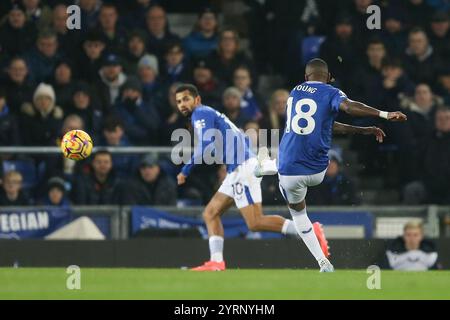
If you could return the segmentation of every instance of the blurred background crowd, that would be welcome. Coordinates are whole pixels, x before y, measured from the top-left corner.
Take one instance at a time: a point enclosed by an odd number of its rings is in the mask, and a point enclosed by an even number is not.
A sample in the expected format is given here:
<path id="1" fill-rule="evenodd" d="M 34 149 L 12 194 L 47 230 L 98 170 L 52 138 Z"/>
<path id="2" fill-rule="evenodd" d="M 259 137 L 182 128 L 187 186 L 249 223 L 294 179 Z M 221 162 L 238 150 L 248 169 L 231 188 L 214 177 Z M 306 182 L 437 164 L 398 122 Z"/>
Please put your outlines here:
<path id="1" fill-rule="evenodd" d="M 354 119 L 341 115 L 339 121 L 363 126 L 378 125 L 388 134 L 385 143 L 379 145 L 371 136 L 336 137 L 336 146 L 330 152 L 330 165 L 323 185 L 310 189 L 308 204 L 325 205 L 450 203 L 450 2 L 442 0 L 401 0 L 383 1 L 361 0 L 332 1 L 322 0 L 234 0 L 228 1 L 120 0 L 1 0 L 0 5 L 0 146 L 57 146 L 63 134 L 71 129 L 83 129 L 91 135 L 96 147 L 127 146 L 171 146 L 171 134 L 174 129 L 188 127 L 187 121 L 177 112 L 173 92 L 180 82 L 190 82 L 198 87 L 204 103 L 224 113 L 241 129 L 283 129 L 285 104 L 291 87 L 303 81 L 303 66 L 311 57 L 321 57 L 328 62 L 337 87 L 341 88 L 349 97 L 387 111 L 401 110 L 408 115 L 408 123 L 388 123 L 374 119 Z M 223 166 L 198 166 L 183 188 L 176 187 L 175 177 L 179 170 L 167 156 L 112 154 L 105 149 L 97 152 L 86 161 L 76 163 L 51 155 L 24 156 L 0 154 L 2 180 L 0 205 L 51 204 L 55 205 L 88 204 L 200 205 L 207 202 L 227 174 Z M 263 179 L 264 204 L 283 204 L 275 176 Z M 67 30 L 67 5 L 76 4 L 81 7 L 81 30 Z M 365 11 L 371 3 L 381 7 L 381 30 L 369 30 L 365 24 L 370 15 Z"/>

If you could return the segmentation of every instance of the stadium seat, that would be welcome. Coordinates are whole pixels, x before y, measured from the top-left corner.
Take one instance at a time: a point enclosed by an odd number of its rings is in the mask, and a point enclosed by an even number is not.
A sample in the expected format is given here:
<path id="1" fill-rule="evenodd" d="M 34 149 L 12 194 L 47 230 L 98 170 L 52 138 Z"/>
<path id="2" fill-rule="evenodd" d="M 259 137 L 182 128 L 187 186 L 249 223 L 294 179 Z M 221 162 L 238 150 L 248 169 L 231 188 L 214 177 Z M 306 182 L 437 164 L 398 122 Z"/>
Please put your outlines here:
<path id="1" fill-rule="evenodd" d="M 38 180 L 36 166 L 34 160 L 30 159 L 25 160 L 5 160 L 3 163 L 3 172 L 5 173 L 11 171 L 17 171 L 21 173 L 23 178 L 23 188 L 28 189 L 32 188 L 37 185 Z"/>
<path id="2" fill-rule="evenodd" d="M 305 37 L 302 41 L 302 62 L 304 65 L 310 60 L 318 57 L 321 45 L 325 41 L 326 37 L 324 36 L 307 36 L 309 37 Z"/>

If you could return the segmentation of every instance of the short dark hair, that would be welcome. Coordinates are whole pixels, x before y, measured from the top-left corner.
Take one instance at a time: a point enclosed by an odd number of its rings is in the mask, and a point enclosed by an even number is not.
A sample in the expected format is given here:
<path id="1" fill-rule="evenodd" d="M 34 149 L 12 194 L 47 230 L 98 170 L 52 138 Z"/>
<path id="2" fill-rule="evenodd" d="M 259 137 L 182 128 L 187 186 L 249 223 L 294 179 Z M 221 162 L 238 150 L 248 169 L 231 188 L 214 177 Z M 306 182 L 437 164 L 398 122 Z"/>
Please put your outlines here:
<path id="1" fill-rule="evenodd" d="M 165 47 L 165 53 L 166 55 L 172 50 L 176 48 L 177 48 L 183 53 L 184 53 L 184 49 L 182 43 L 178 40 L 174 40 L 169 42 L 168 42 Z"/>
<path id="2" fill-rule="evenodd" d="M 395 57 L 389 58 L 390 57 L 385 57 L 382 61 L 382 68 L 388 67 L 399 68 L 403 68 L 403 67 L 402 63 L 400 59 Z"/>
<path id="3" fill-rule="evenodd" d="M 250 77 L 252 77 L 251 70 L 249 66 L 244 64 L 242 64 L 238 66 L 233 70 L 233 74 L 234 72 L 235 74 L 236 70 L 243 70 L 247 71 L 250 75 Z"/>
<path id="4" fill-rule="evenodd" d="M 56 32 L 51 29 L 45 29 L 41 31 L 40 31 L 37 37 L 37 41 L 44 39 L 56 39 L 57 41 L 57 36 Z"/>
<path id="5" fill-rule="evenodd" d="M 103 9 L 113 9 L 117 12 L 115 13 L 118 13 L 118 9 L 117 8 L 114 4 L 110 3 L 105 3 L 101 5 L 100 10 L 101 11 Z"/>
<path id="6" fill-rule="evenodd" d="M 373 37 L 370 39 L 369 40 L 367 44 L 367 48 L 372 45 L 383 45 L 385 48 L 385 43 L 383 42 L 381 38 L 377 37 Z"/>
<path id="7" fill-rule="evenodd" d="M 110 151 L 105 148 L 103 148 L 98 150 L 97 150 L 93 153 L 92 158 L 92 160 L 95 160 L 96 157 L 100 155 L 109 155 L 112 159 L 112 155 Z"/>
<path id="8" fill-rule="evenodd" d="M 107 118 L 106 118 L 104 122 L 103 130 L 110 132 L 115 131 L 117 127 L 119 127 L 124 128 L 124 124 L 120 117 L 115 116 L 111 116 Z"/>
<path id="9" fill-rule="evenodd" d="M 322 68 L 328 68 L 328 64 L 322 59 L 318 58 L 313 58 L 315 59 L 311 59 L 307 64 L 307 66 L 313 67 L 313 68 L 317 67 Z"/>
<path id="10" fill-rule="evenodd" d="M 177 87 L 175 92 L 176 94 L 179 93 L 186 91 L 189 91 L 190 95 L 195 98 L 199 96 L 199 93 L 197 87 L 191 84 L 183 84 Z"/>
<path id="11" fill-rule="evenodd" d="M 329 72 L 328 65 L 325 61 L 319 58 L 315 58 L 311 60 L 306 64 L 305 73 L 308 77 L 309 76 L 313 74 L 320 75 L 324 76 L 322 77 L 328 76 Z"/>
<path id="12" fill-rule="evenodd" d="M 439 112 L 450 112 L 450 107 L 449 107 L 445 105 L 439 105 L 436 109 L 435 113 L 437 114 Z"/>
<path id="13" fill-rule="evenodd" d="M 417 33 L 423 33 L 428 39 L 428 37 L 425 30 L 421 27 L 417 26 L 415 27 L 414 27 L 410 30 L 408 35 L 409 35 Z"/>

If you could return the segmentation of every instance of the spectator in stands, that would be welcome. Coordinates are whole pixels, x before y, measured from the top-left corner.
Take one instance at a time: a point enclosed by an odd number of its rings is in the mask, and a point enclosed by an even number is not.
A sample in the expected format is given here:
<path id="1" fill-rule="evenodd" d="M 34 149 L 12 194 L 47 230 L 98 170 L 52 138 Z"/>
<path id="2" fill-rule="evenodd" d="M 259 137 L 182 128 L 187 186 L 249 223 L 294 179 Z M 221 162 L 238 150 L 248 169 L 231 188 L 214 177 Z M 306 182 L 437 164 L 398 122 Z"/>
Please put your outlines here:
<path id="1" fill-rule="evenodd" d="M 105 150 L 101 150 L 96 152 L 91 156 L 92 160 L 89 172 L 76 177 L 75 183 L 72 189 L 72 197 L 75 204 L 80 205 L 107 205 L 120 203 L 122 193 L 120 180 L 116 176 L 113 167 L 112 157 L 111 153 Z"/>
<path id="2" fill-rule="evenodd" d="M 141 58 L 146 55 L 146 45 L 147 41 L 145 33 L 140 30 L 135 30 L 129 35 L 127 45 L 127 50 L 124 57 L 124 68 L 127 74 L 138 75 L 138 64 Z"/>
<path id="3" fill-rule="evenodd" d="M 138 79 L 132 78 L 130 77 L 122 87 L 120 99 L 115 106 L 115 113 L 123 120 L 125 127 L 125 131 L 132 144 L 141 145 L 156 145 L 158 142 L 158 130 L 160 126 L 160 120 L 156 108 L 152 105 L 149 104 L 142 99 L 142 86 Z"/>
<path id="4" fill-rule="evenodd" d="M 61 60 L 57 65 L 55 69 L 54 75 L 52 81 L 52 85 L 55 91 L 56 95 L 56 104 L 61 106 L 65 111 L 70 106 L 72 98 L 73 91 L 75 87 L 73 80 L 73 69 L 72 65 L 69 61 L 65 60 Z"/>
<path id="5" fill-rule="evenodd" d="M 392 59 L 384 59 L 382 66 L 382 78 L 376 90 L 380 93 L 379 103 L 386 106 L 388 110 L 392 110 L 398 107 L 399 102 L 399 98 L 400 94 L 413 95 L 415 86 L 406 73 L 400 60 L 394 58 Z"/>
<path id="6" fill-rule="evenodd" d="M 222 100 L 224 113 L 238 128 L 244 128 L 245 125 L 250 119 L 245 116 L 242 111 L 241 107 L 241 103 L 242 95 L 238 88 L 233 87 L 229 87 L 224 91 L 223 96 L 223 102 Z"/>
<path id="7" fill-rule="evenodd" d="M 33 95 L 34 91 L 34 87 L 29 79 L 28 74 L 28 68 L 24 59 L 16 57 L 11 60 L 7 69 L 7 73 L 6 78 L 2 83 L 2 87 L 4 88 L 6 95 L 6 99 L 12 113 L 18 115 L 20 111 L 21 106 L 26 102 L 31 102 Z"/>
<path id="8" fill-rule="evenodd" d="M 358 158 L 364 165 L 363 175 L 378 175 L 381 170 L 393 170 L 387 177 L 392 178 L 392 184 L 396 185 L 410 173 L 410 169 L 406 170 L 401 170 L 396 167 L 403 165 L 401 159 L 411 155 L 410 152 L 414 150 L 409 148 L 409 144 L 413 142 L 408 137 L 407 125 L 403 126 L 396 124 L 388 124 L 374 118 L 361 118 L 352 120 L 353 124 L 359 126 L 381 126 L 385 131 L 387 135 L 386 139 L 382 146 L 374 140 L 367 136 L 355 135 L 351 137 L 351 148 L 357 150 L 358 154 Z M 381 72 L 382 76 L 376 83 L 370 96 L 374 105 L 382 105 L 388 110 L 396 110 L 400 102 L 399 98 L 405 95 L 413 95 L 414 91 L 414 85 L 408 77 L 402 66 L 401 61 L 397 58 L 386 58 L 383 59 Z M 375 91 L 377 95 L 373 94 Z"/>
<path id="9" fill-rule="evenodd" d="M 440 69 L 438 81 L 439 83 L 438 89 L 438 93 L 443 97 L 445 104 L 450 106 L 450 66 L 448 67 Z"/>
<path id="10" fill-rule="evenodd" d="M 361 53 L 360 44 L 355 37 L 351 17 L 342 13 L 336 19 L 334 34 L 330 37 L 327 38 L 320 48 L 320 57 L 328 63 L 330 71 L 343 89 L 348 91 L 350 84 L 350 82 L 353 78 L 352 70 L 354 70 L 354 66 L 359 64 Z"/>
<path id="11" fill-rule="evenodd" d="M 53 87 L 42 82 L 36 89 L 33 98 L 33 104 L 25 103 L 22 107 L 22 118 L 21 131 L 23 135 L 23 141 L 25 145 L 36 146 L 54 146 L 59 135 L 64 114 L 63 110 L 55 104 L 55 93 Z"/>
<path id="12" fill-rule="evenodd" d="M 161 121 L 161 127 L 165 128 L 165 130 L 161 130 L 160 135 L 160 143 L 163 145 L 169 146 L 173 144 L 171 140 L 171 135 L 173 131 L 177 129 L 186 127 L 186 121 L 185 119 L 178 110 L 175 98 L 175 92 L 177 88 L 182 83 L 173 83 L 167 91 L 166 96 L 158 100 L 157 106 Z"/>
<path id="13" fill-rule="evenodd" d="M 125 130 L 124 125 L 121 119 L 115 116 L 111 116 L 104 120 L 103 131 L 103 135 L 100 141 L 99 145 L 106 147 L 124 147 L 131 146 L 127 136 L 125 134 Z M 138 161 L 137 156 L 133 155 L 113 154 L 112 157 L 113 161 L 113 165 L 118 176 L 119 177 L 128 177 L 137 167 Z"/>
<path id="14" fill-rule="evenodd" d="M 367 17 L 368 19 L 367 8 L 374 4 L 375 0 L 353 0 L 353 6 L 349 12 L 352 18 L 352 23 L 354 28 L 355 34 L 358 33 L 358 37 L 362 39 L 370 35 L 373 35 L 374 31 L 367 28 Z"/>
<path id="15" fill-rule="evenodd" d="M 160 6 L 156 5 L 155 6 L 151 6 L 147 12 L 146 19 L 146 28 L 148 36 L 148 48 L 149 52 L 157 56 L 159 61 L 162 61 L 168 44 L 179 40 L 178 36 L 170 32 L 167 21 L 166 11 Z"/>
<path id="16" fill-rule="evenodd" d="M 414 28 L 409 32 L 408 45 L 404 59 L 405 61 L 405 68 L 412 81 L 419 83 L 423 82 L 433 86 L 435 85 L 435 81 L 436 75 L 439 69 L 440 63 L 436 54 L 433 48 L 429 43 L 428 37 L 422 28 Z"/>
<path id="17" fill-rule="evenodd" d="M 27 206 L 32 204 L 31 199 L 26 195 L 22 189 L 22 184 L 23 178 L 21 173 L 17 171 L 10 171 L 4 174 L 2 185 L 2 189 L 0 191 L 0 206 Z"/>
<path id="18" fill-rule="evenodd" d="M 424 271 L 432 269 L 436 269 L 439 267 L 438 260 L 438 254 L 434 243 L 430 240 L 424 239 L 424 232 L 422 223 L 414 221 L 410 221 L 404 225 L 403 235 L 397 238 L 389 244 L 386 251 L 385 264 L 384 262 L 386 268 L 403 271 Z"/>
<path id="19" fill-rule="evenodd" d="M 67 27 L 67 18 L 68 20 L 67 6 L 63 4 L 58 4 L 53 8 L 52 19 L 52 29 L 56 32 L 58 40 L 59 47 L 61 51 L 65 53 L 69 58 L 73 59 L 75 53 L 78 49 L 80 44 L 81 39 L 79 30 L 69 30 Z"/>
<path id="20" fill-rule="evenodd" d="M 216 77 L 227 85 L 231 85 L 233 81 L 233 73 L 236 68 L 243 65 L 247 66 L 252 70 L 252 64 L 250 60 L 244 52 L 240 51 L 240 40 L 237 32 L 231 29 L 225 29 L 220 32 L 218 48 L 210 53 L 208 59 L 212 69 Z M 254 71 L 252 71 L 252 78 L 255 79 Z"/>
<path id="21" fill-rule="evenodd" d="M 380 105 L 378 98 L 381 94 L 375 89 L 381 81 L 382 75 L 382 65 L 383 61 L 386 57 L 386 48 L 384 43 L 378 38 L 372 38 L 367 45 L 366 53 L 367 59 L 361 66 L 357 68 L 352 84 L 351 92 L 354 97 L 371 105 Z"/>
<path id="22" fill-rule="evenodd" d="M 36 43 L 36 47 L 26 53 L 26 57 L 27 65 L 29 66 L 32 79 L 36 82 L 50 81 L 58 62 L 62 58 L 58 52 L 58 41 L 56 33 L 51 30 L 44 30 L 39 33 Z"/>
<path id="23" fill-rule="evenodd" d="M 23 3 L 27 18 L 27 20 L 35 24 L 39 30 L 50 27 L 51 22 L 52 18 L 52 12 L 50 8 L 44 4 L 39 0 L 23 0 L 22 3 Z"/>
<path id="24" fill-rule="evenodd" d="M 167 45 L 165 53 L 165 66 L 163 74 L 163 82 L 169 85 L 175 82 L 187 82 L 191 81 L 192 77 L 192 71 L 191 67 L 189 63 L 185 58 L 184 51 L 181 42 L 176 41 Z"/>
<path id="25" fill-rule="evenodd" d="M 46 196 L 42 199 L 41 204 L 47 206 L 68 207 L 70 206 L 70 202 L 66 194 L 66 182 L 61 178 L 56 176 L 51 178 L 47 182 L 47 192 Z"/>
<path id="26" fill-rule="evenodd" d="M 214 76 L 213 71 L 207 60 L 199 60 L 195 62 L 193 73 L 193 84 L 197 87 L 202 98 L 202 103 L 216 108 L 220 105 L 222 97 L 223 91 L 225 90 L 225 86 Z"/>
<path id="27" fill-rule="evenodd" d="M 6 101 L 6 95 L 4 91 L 0 88 L 0 146 L 15 146 L 19 145 L 20 139 L 18 125 L 16 118 L 11 112 L 8 105 Z"/>
<path id="28" fill-rule="evenodd" d="M 81 53 L 77 58 L 77 66 L 84 66 L 77 71 L 78 78 L 91 83 L 100 80 L 99 71 L 101 69 L 103 61 L 102 56 L 106 46 L 106 41 L 103 36 L 99 33 L 95 31 L 89 31 L 85 36 L 82 42 L 82 47 L 83 51 Z"/>
<path id="29" fill-rule="evenodd" d="M 287 101 L 289 97 L 289 91 L 282 89 L 278 89 L 273 92 L 271 96 L 269 101 L 268 116 L 263 121 L 262 127 L 266 129 L 276 129 L 283 130 L 286 120 L 286 116 L 285 114 Z M 280 137 L 281 140 L 281 134 Z"/>
<path id="30" fill-rule="evenodd" d="M 121 88 L 127 80 L 127 75 L 123 71 L 122 66 L 122 62 L 119 56 L 111 53 L 105 56 L 103 60 L 102 66 L 100 70 L 100 78 L 95 85 L 95 88 L 100 100 L 102 106 L 102 110 L 105 114 L 109 113 L 112 107 L 117 101 L 120 94 Z"/>
<path id="31" fill-rule="evenodd" d="M 106 49 L 110 52 L 121 53 L 126 46 L 127 39 L 126 38 L 126 32 L 122 28 L 118 27 L 118 14 L 116 6 L 112 4 L 108 3 L 103 3 L 100 9 L 99 16 L 99 24 L 98 28 L 99 32 L 103 35 L 106 40 Z"/>
<path id="32" fill-rule="evenodd" d="M 144 101 L 149 103 L 153 103 L 156 98 L 156 96 L 164 90 L 160 83 L 159 78 L 159 69 L 157 57 L 154 55 L 146 54 L 139 59 L 137 66 L 137 72 L 139 79 L 142 83 L 143 97 Z"/>
<path id="33" fill-rule="evenodd" d="M 123 21 L 123 25 L 129 29 L 133 30 L 134 29 L 146 29 L 146 16 L 147 12 L 151 6 L 154 6 L 157 1 L 153 0 L 133 0 L 135 1 L 130 1 L 132 6 L 130 10 L 125 16 L 121 17 Z"/>
<path id="34" fill-rule="evenodd" d="M 404 54 L 405 47 L 407 46 L 407 18 L 405 15 L 405 11 L 401 8 L 393 6 L 395 7 L 390 7 L 382 14 L 383 22 L 383 27 L 380 34 L 381 38 L 386 45 L 389 56 L 394 57 L 398 57 Z"/>
<path id="35" fill-rule="evenodd" d="M 406 185 L 403 194 L 405 204 L 431 203 L 432 204 L 450 204 L 450 109 L 447 107 L 438 107 L 435 114 L 435 129 L 432 135 L 427 138 L 417 152 L 418 154 L 416 167 L 419 179 Z"/>
<path id="36" fill-rule="evenodd" d="M 407 0 L 404 10 L 408 15 L 408 27 L 412 27 L 417 26 L 424 28 L 426 27 L 429 20 L 432 14 L 432 8 L 426 3 L 430 0 Z"/>
<path id="37" fill-rule="evenodd" d="M 434 121 L 436 109 L 444 103 L 441 98 L 434 95 L 429 85 L 423 83 L 416 86 L 414 97 L 412 100 L 406 97 L 402 97 L 401 106 L 406 108 L 408 117 L 408 126 L 411 127 L 414 137 L 417 142 L 414 146 L 417 147 L 422 144 L 423 140 L 428 138 L 431 135 L 434 128 Z"/>
<path id="38" fill-rule="evenodd" d="M 177 188 L 175 182 L 168 177 L 161 169 L 159 165 L 157 156 L 153 154 L 148 154 L 141 159 L 138 176 L 129 182 L 126 189 L 127 191 L 124 200 L 125 204 L 150 205 L 176 205 L 177 197 Z"/>
<path id="39" fill-rule="evenodd" d="M 308 200 L 310 204 L 321 205 L 356 205 L 360 203 L 360 200 L 357 195 L 355 189 L 354 184 L 341 170 L 343 163 L 342 157 L 336 150 L 330 149 L 329 154 L 330 162 L 323 182 L 319 186 L 313 187 L 308 192 Z"/>
<path id="40" fill-rule="evenodd" d="M 85 130 L 85 125 L 83 119 L 79 116 L 75 114 L 70 114 L 64 119 L 61 131 L 61 137 L 68 132 L 74 130 Z"/>
<path id="41" fill-rule="evenodd" d="M 420 166 L 423 176 L 422 180 L 424 183 L 428 196 L 428 203 L 446 204 L 450 204 L 450 109 L 442 107 L 436 111 L 435 118 L 435 133 L 425 144 L 424 151 L 420 154 L 424 155 L 421 160 L 422 165 Z"/>
<path id="42" fill-rule="evenodd" d="M 208 7 L 200 11 L 198 19 L 193 31 L 184 39 L 183 44 L 187 56 L 193 59 L 203 59 L 207 57 L 217 46 L 218 42 L 218 28 L 217 13 L 213 10 Z"/>
<path id="43" fill-rule="evenodd" d="M 250 119 L 257 121 L 262 118 L 261 105 L 261 101 L 257 95 L 252 89 L 252 83 L 251 72 L 249 68 L 245 66 L 241 66 L 234 70 L 233 85 L 240 91 L 242 95 L 241 104 L 241 110 L 244 116 Z"/>
<path id="44" fill-rule="evenodd" d="M 81 30 L 89 30 L 96 27 L 98 23 L 98 19 L 99 13 L 101 6 L 101 0 L 77 0 L 76 4 L 80 5 L 81 13 Z"/>
<path id="45" fill-rule="evenodd" d="M 26 21 L 25 11 L 21 5 L 14 5 L 10 10 L 8 14 L 7 20 L 4 24 L 0 26 L 0 42 L 1 52 L 7 56 L 12 57 L 22 54 L 28 51 L 34 44 L 37 31 L 34 25 Z"/>
<path id="46" fill-rule="evenodd" d="M 429 33 L 430 37 L 430 42 L 436 53 L 442 61 L 447 61 L 447 65 L 450 58 L 450 19 L 448 13 L 437 11 L 432 17 L 430 25 L 430 29 Z"/>
<path id="47" fill-rule="evenodd" d="M 91 135 L 93 141 L 97 141 L 101 131 L 102 121 L 103 116 L 100 107 L 96 105 L 92 95 L 90 86 L 87 83 L 81 82 L 74 86 L 72 93 L 71 102 L 65 112 L 70 115 L 75 114 L 82 118 L 84 125 L 85 130 Z"/>
<path id="48" fill-rule="evenodd" d="M 434 127 L 434 123 L 435 113 L 438 107 L 442 105 L 444 101 L 439 97 L 434 95 L 430 87 L 426 84 L 419 84 L 415 90 L 414 98 L 410 99 L 406 97 L 401 97 L 401 105 L 406 109 L 405 113 L 408 117 L 408 122 L 403 126 L 387 126 L 386 130 L 399 149 L 397 153 L 398 161 L 398 166 L 402 170 L 398 170 L 398 174 L 401 179 L 402 185 L 412 182 L 420 177 L 421 169 L 416 167 L 417 163 L 417 159 L 419 159 L 423 156 L 419 151 L 432 134 Z"/>

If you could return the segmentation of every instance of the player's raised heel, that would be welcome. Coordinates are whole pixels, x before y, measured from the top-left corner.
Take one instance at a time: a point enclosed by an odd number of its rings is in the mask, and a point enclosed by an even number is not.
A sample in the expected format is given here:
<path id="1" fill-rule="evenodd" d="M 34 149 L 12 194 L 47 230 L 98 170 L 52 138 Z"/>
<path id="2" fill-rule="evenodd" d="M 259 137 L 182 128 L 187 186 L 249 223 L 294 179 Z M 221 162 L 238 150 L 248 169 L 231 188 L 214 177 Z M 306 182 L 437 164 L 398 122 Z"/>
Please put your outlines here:
<path id="1" fill-rule="evenodd" d="M 225 271 L 226 268 L 225 263 L 224 261 L 220 262 L 211 261 L 207 261 L 202 265 L 198 267 L 192 268 L 189 270 L 194 271 Z"/>
<path id="2" fill-rule="evenodd" d="M 257 159 L 258 163 L 254 170 L 254 175 L 259 178 L 264 176 L 267 175 L 274 175 L 278 173 L 277 164 L 276 165 L 276 160 L 271 160 L 269 156 L 268 150 L 266 147 L 262 147 L 258 153 Z"/>
<path id="3" fill-rule="evenodd" d="M 333 266 L 328 259 L 323 259 L 319 261 L 320 271 L 321 272 L 334 272 L 334 268 Z"/>

